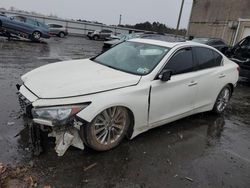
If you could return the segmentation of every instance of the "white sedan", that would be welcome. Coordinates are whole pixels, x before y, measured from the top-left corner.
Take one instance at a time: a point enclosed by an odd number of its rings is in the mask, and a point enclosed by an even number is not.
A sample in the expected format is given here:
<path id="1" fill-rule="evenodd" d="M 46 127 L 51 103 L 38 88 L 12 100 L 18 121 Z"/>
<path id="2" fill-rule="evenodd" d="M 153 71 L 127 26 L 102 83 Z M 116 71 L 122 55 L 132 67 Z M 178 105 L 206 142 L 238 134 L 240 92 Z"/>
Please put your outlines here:
<path id="1" fill-rule="evenodd" d="M 46 65 L 29 72 L 22 76 L 23 85 L 19 89 L 19 99 L 21 106 L 34 123 L 39 125 L 43 130 L 49 131 L 49 135 L 56 137 L 56 151 L 62 156 L 70 145 L 83 149 L 86 145 L 98 151 L 108 150 L 118 145 L 126 136 L 131 139 L 141 133 L 158 126 L 198 113 L 212 110 L 218 114 L 223 112 L 227 105 L 238 80 L 239 71 L 238 65 L 231 61 L 214 48 L 193 42 L 182 42 L 174 43 L 145 39 L 133 39 L 118 45 L 108 51 L 93 58 L 80 60 L 73 60 Z"/>

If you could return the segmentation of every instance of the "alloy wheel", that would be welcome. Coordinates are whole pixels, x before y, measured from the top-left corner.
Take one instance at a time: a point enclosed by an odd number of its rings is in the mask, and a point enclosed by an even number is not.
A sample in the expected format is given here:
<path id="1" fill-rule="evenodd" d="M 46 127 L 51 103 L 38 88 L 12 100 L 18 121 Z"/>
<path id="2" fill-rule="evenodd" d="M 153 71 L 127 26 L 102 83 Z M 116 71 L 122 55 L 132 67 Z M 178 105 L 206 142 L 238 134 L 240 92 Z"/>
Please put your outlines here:
<path id="1" fill-rule="evenodd" d="M 94 124 L 94 135 L 98 143 L 104 145 L 108 145 L 114 143 L 118 141 L 125 129 L 127 121 L 127 113 L 125 109 L 120 107 L 112 107 L 110 108 L 105 110 L 96 117 Z"/>
<path id="2" fill-rule="evenodd" d="M 40 39 L 41 35 L 41 33 L 37 31 L 36 30 L 33 34 L 33 38 L 36 40 Z"/>
<path id="3" fill-rule="evenodd" d="M 218 98 L 216 103 L 216 107 L 218 111 L 219 112 L 225 111 L 224 110 L 228 104 L 229 103 L 230 95 L 230 89 L 227 87 L 225 87 L 221 92 Z"/>

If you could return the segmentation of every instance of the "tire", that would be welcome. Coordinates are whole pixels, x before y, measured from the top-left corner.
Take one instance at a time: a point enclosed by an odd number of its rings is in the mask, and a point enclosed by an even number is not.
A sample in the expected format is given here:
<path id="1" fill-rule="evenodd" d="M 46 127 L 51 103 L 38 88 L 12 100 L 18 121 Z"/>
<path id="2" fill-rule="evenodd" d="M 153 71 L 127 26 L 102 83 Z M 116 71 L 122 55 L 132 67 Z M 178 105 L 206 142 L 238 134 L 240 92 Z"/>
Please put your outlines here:
<path id="1" fill-rule="evenodd" d="M 32 34 L 32 40 L 34 41 L 38 41 L 41 37 L 41 32 L 37 31 L 34 31 Z"/>
<path id="2" fill-rule="evenodd" d="M 84 140 L 89 147 L 97 151 L 106 151 L 111 149 L 119 145 L 126 135 L 129 127 L 130 125 L 130 117 L 128 112 L 126 108 L 116 106 L 118 107 L 112 107 L 105 110 L 98 114 L 90 124 L 86 126 L 84 126 L 82 135 L 84 135 Z"/>
<path id="3" fill-rule="evenodd" d="M 95 40 L 98 40 L 100 38 L 98 37 L 100 36 L 97 35 L 93 36 L 94 41 Z"/>
<path id="4" fill-rule="evenodd" d="M 228 104 L 230 100 L 232 94 L 231 87 L 228 85 L 224 87 L 220 92 L 217 98 L 212 111 L 217 114 L 219 114 L 223 113 L 223 112 Z"/>
<path id="5" fill-rule="evenodd" d="M 0 19 L 0 29 L 2 26 L 2 21 Z"/>
<path id="6" fill-rule="evenodd" d="M 61 38 L 64 38 L 65 37 L 65 33 L 63 32 L 61 32 L 57 35 Z"/>

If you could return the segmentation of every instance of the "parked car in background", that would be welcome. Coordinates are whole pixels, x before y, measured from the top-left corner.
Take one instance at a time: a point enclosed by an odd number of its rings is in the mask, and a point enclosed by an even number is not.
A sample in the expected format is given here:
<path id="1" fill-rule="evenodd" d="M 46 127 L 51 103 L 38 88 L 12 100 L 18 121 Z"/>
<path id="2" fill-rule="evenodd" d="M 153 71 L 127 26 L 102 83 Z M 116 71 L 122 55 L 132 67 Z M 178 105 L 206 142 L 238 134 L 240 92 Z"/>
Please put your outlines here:
<path id="1" fill-rule="evenodd" d="M 123 38 L 122 37 L 125 35 L 127 34 L 111 34 L 110 36 L 105 38 L 106 42 L 107 41 Z"/>
<path id="2" fill-rule="evenodd" d="M 55 138 L 57 143 L 55 148 L 59 155 L 63 155 L 70 145 L 83 149 L 85 145 L 99 151 L 106 151 L 118 146 L 125 137 L 132 138 L 148 130 L 185 117 L 190 115 L 207 111 L 213 111 L 218 114 L 222 113 L 228 104 L 238 80 L 238 65 L 230 60 L 217 50 L 209 46 L 192 42 L 167 42 L 149 39 L 133 39 L 124 42 L 97 56 L 89 59 L 73 60 L 46 65 L 31 71 L 22 76 L 23 86 L 18 85 L 20 103 L 23 110 L 34 123 L 34 131 L 39 132 L 35 127 L 41 126 L 41 131 L 45 131 Z"/>
<path id="3" fill-rule="evenodd" d="M 49 32 L 51 35 L 55 35 L 59 37 L 63 38 L 68 35 L 68 31 L 67 28 L 61 25 L 57 24 L 47 24 L 49 28 Z"/>
<path id="4" fill-rule="evenodd" d="M 50 38 L 48 26 L 40 22 L 30 18 L 22 16 L 15 16 L 11 17 L 1 16 L 0 14 L 0 29 L 5 32 L 29 39 L 34 41 L 38 41 L 41 38 Z"/>
<path id="5" fill-rule="evenodd" d="M 250 36 L 249 36 L 243 39 L 238 43 L 234 46 L 228 49 L 228 50 L 226 53 L 227 56 L 232 60 L 237 63 L 240 67 L 240 76 L 248 78 L 250 82 Z"/>
<path id="6" fill-rule="evenodd" d="M 215 48 L 223 53 L 225 53 L 227 51 L 228 47 L 228 46 L 222 39 L 216 38 L 195 38 L 191 40 L 194 42 L 196 42 L 204 44 L 211 46 Z"/>
<path id="7" fill-rule="evenodd" d="M 103 30 L 99 30 L 88 32 L 87 37 L 92 40 L 95 40 L 104 39 L 111 36 L 112 33 L 113 35 L 113 31 L 106 29 L 101 29 Z"/>
<path id="8" fill-rule="evenodd" d="M 108 41 L 106 41 L 104 42 L 102 50 L 103 52 L 108 50 L 114 46 L 118 44 L 128 40 L 131 39 L 135 38 L 139 38 L 143 33 L 134 33 L 130 34 L 122 34 L 117 36 L 117 39 L 112 40 Z"/>
<path id="9" fill-rule="evenodd" d="M 125 41 L 130 40 L 128 39 L 138 38 L 151 39 L 163 41 L 170 42 L 178 42 L 185 41 L 184 39 L 179 37 L 162 34 L 158 34 L 144 33 L 133 33 L 131 34 L 126 34 L 122 35 L 120 39 L 113 40 L 104 42 L 103 48 L 103 52 L 106 51 L 116 45 Z"/>

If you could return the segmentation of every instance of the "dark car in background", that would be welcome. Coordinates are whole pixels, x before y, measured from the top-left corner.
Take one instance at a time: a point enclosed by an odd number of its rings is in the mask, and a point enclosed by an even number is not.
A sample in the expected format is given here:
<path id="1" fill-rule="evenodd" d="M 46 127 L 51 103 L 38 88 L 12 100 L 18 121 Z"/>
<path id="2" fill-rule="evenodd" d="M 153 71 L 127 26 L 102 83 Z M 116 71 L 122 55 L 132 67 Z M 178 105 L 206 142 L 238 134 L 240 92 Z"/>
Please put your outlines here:
<path id="1" fill-rule="evenodd" d="M 63 38 L 68 35 L 68 31 L 66 27 L 62 25 L 56 24 L 49 23 L 51 24 L 47 24 L 49 28 L 49 32 L 52 36 L 53 35 Z"/>
<path id="2" fill-rule="evenodd" d="M 204 44 L 211 46 L 215 48 L 223 53 L 225 53 L 227 51 L 228 47 L 228 46 L 222 39 L 216 38 L 195 38 L 191 40 L 194 42 L 196 42 Z"/>
<path id="3" fill-rule="evenodd" d="M 113 31 L 107 29 L 104 29 L 100 30 L 92 31 L 88 32 L 87 37 L 91 40 L 93 40 L 106 39 L 106 38 L 111 36 L 112 33 L 113 35 Z"/>
<path id="4" fill-rule="evenodd" d="M 230 57 L 229 58 L 240 66 L 240 76 L 247 78 L 250 80 L 250 36 L 247 37 L 243 39 L 234 46 L 228 49 L 226 53 L 226 56 Z"/>
<path id="5" fill-rule="evenodd" d="M 50 38 L 49 31 L 49 27 L 44 24 L 40 22 L 30 18 L 22 16 L 15 16 L 11 17 L 1 16 L 0 14 L 0 29 L 1 31 L 9 34 L 10 36 L 11 34 L 15 35 L 35 41 L 37 41 L 41 38 Z"/>

